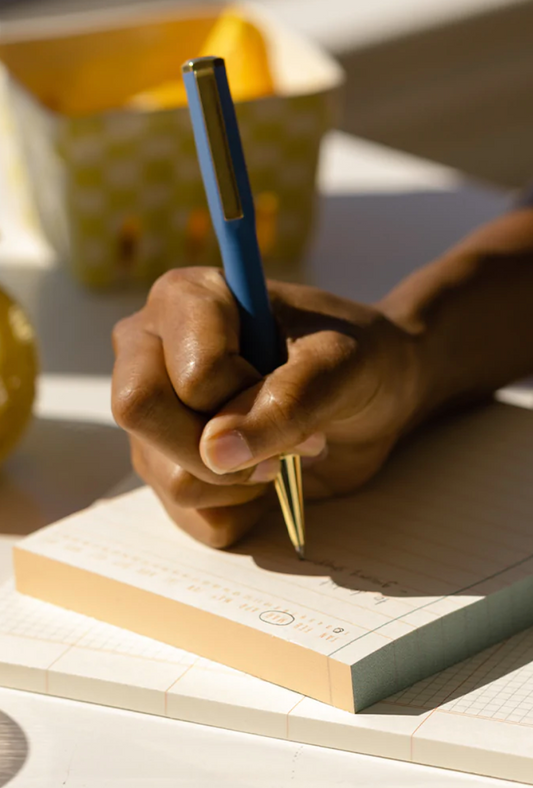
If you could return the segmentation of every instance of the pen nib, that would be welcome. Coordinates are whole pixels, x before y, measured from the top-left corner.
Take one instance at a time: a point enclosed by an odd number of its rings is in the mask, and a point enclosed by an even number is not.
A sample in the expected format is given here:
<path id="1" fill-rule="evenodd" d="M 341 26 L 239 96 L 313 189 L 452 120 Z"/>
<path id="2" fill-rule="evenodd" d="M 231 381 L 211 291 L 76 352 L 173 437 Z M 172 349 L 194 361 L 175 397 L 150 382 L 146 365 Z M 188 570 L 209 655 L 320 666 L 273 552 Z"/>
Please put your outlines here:
<path id="1" fill-rule="evenodd" d="M 303 501 L 300 457 L 296 455 L 286 455 L 281 458 L 281 469 L 275 483 L 276 489 L 289 535 L 293 545 L 300 559 L 304 560 L 304 548 L 305 542 Z"/>

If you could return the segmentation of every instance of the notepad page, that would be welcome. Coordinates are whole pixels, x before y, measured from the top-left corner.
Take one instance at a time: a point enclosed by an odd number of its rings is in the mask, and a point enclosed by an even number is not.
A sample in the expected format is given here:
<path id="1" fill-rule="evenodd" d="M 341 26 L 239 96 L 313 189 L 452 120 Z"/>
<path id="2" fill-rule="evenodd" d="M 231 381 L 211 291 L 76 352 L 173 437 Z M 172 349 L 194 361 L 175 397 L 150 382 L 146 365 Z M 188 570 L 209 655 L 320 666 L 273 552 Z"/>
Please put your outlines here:
<path id="1" fill-rule="evenodd" d="M 533 767 L 533 628 L 526 631 L 396 695 L 356 716 L 342 711 L 181 650 L 16 593 L 11 582 L 0 588 L 0 685 L 47 694 L 281 738 L 512 779 L 527 781 Z M 453 736 L 458 724 L 464 725 L 459 746 Z"/>
<path id="2" fill-rule="evenodd" d="M 317 654 L 350 666 L 366 663 L 369 672 L 360 683 L 366 685 L 376 676 L 368 656 L 380 652 L 388 654 L 390 666 L 374 683 L 387 692 L 403 687 L 448 664 L 533 621 L 533 526 L 533 413 L 497 403 L 443 422 L 419 435 L 397 452 L 380 476 L 355 496 L 308 507 L 308 560 L 302 563 L 293 555 L 280 517 L 272 516 L 234 551 L 218 552 L 195 542 L 171 523 L 149 489 L 142 489 L 43 530 L 23 541 L 20 552 L 56 561 L 180 603 L 259 633 Z M 206 654 L 201 637 L 205 627 L 192 617 L 180 643 L 191 647 L 187 636 L 198 635 L 193 648 Z M 254 674 L 257 667 L 242 660 L 237 665 Z M 171 642 L 176 633 L 164 630 L 158 637 Z M 74 588 L 65 589 L 64 603 L 69 606 Z M 106 609 L 89 611 L 105 620 Z M 152 634 L 149 621 L 143 632 Z"/>

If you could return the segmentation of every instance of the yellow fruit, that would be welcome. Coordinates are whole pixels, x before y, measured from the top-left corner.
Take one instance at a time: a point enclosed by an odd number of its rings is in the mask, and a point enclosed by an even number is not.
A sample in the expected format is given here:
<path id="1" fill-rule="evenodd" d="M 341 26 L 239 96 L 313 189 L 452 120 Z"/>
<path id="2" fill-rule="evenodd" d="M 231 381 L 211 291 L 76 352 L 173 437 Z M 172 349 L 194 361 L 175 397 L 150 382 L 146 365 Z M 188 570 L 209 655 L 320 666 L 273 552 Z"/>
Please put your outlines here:
<path id="1" fill-rule="evenodd" d="M 177 80 L 173 80 L 163 83 L 157 87 L 148 91 L 139 94 L 133 97 L 128 103 L 129 106 L 146 111 L 154 111 L 162 109 L 168 109 L 187 105 L 187 100 L 185 87 L 180 76 Z"/>
<path id="2" fill-rule="evenodd" d="M 20 438 L 30 419 L 35 395 L 35 384 L 37 372 L 37 354 L 33 330 L 21 308 L 4 292 L 0 288 L 0 463 L 4 460 Z"/>
<path id="3" fill-rule="evenodd" d="M 268 52 L 264 37 L 256 26 L 241 16 L 238 11 L 230 8 L 221 14 L 218 22 L 207 37 L 200 54 L 203 56 L 212 55 L 224 58 L 233 99 L 239 101 L 258 98 L 274 93 L 274 85 L 269 64 Z"/>
<path id="4" fill-rule="evenodd" d="M 206 38 L 199 52 L 190 52 L 190 56 L 215 56 L 224 58 L 233 100 L 239 101 L 259 98 L 275 92 L 265 40 L 258 28 L 241 16 L 238 10 L 233 10 L 231 7 L 221 13 L 216 23 Z M 187 101 L 185 89 L 181 76 L 164 82 L 151 89 L 135 95 L 129 102 L 130 106 L 145 110 L 165 109 L 186 105 Z"/>

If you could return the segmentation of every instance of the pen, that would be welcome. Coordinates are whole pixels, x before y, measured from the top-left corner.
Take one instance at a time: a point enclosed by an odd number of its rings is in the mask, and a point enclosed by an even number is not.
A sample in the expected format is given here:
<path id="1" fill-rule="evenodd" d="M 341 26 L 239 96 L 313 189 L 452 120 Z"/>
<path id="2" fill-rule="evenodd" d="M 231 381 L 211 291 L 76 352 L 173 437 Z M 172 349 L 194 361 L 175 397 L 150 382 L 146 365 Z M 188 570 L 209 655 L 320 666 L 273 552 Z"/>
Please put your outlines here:
<path id="1" fill-rule="evenodd" d="M 284 361 L 267 290 L 256 233 L 254 205 L 235 112 L 223 59 L 215 57 L 202 57 L 187 61 L 182 68 L 195 142 L 210 213 L 220 249 L 226 281 L 238 305 L 241 325 L 241 355 L 263 375 L 269 374 Z M 284 454 L 281 458 L 281 469 L 275 485 L 289 536 L 300 558 L 304 557 L 305 542 L 303 498 L 300 456 Z"/>

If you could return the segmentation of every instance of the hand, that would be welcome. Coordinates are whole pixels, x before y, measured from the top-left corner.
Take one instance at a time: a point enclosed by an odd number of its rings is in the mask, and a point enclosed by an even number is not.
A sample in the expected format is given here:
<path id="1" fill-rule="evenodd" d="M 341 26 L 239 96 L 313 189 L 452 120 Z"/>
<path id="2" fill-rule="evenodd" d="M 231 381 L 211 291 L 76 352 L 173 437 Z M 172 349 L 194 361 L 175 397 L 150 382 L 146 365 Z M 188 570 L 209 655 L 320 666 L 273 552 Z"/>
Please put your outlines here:
<path id="1" fill-rule="evenodd" d="M 153 487 L 173 520 L 196 538 L 217 547 L 228 546 L 244 534 L 274 500 L 268 492 L 279 467 L 279 454 L 295 451 L 303 455 L 305 498 L 325 497 L 351 492 L 375 473 L 416 414 L 420 401 L 419 367 L 415 340 L 377 309 L 344 300 L 314 288 L 271 282 L 269 287 L 273 308 L 287 351 L 287 362 L 264 379 L 239 354 L 239 314 L 221 272 L 216 269 L 185 269 L 168 272 L 154 285 L 144 309 L 117 324 L 113 337 L 116 359 L 113 381 L 113 410 L 116 420 L 130 435 L 133 466 L 141 477 Z"/>

